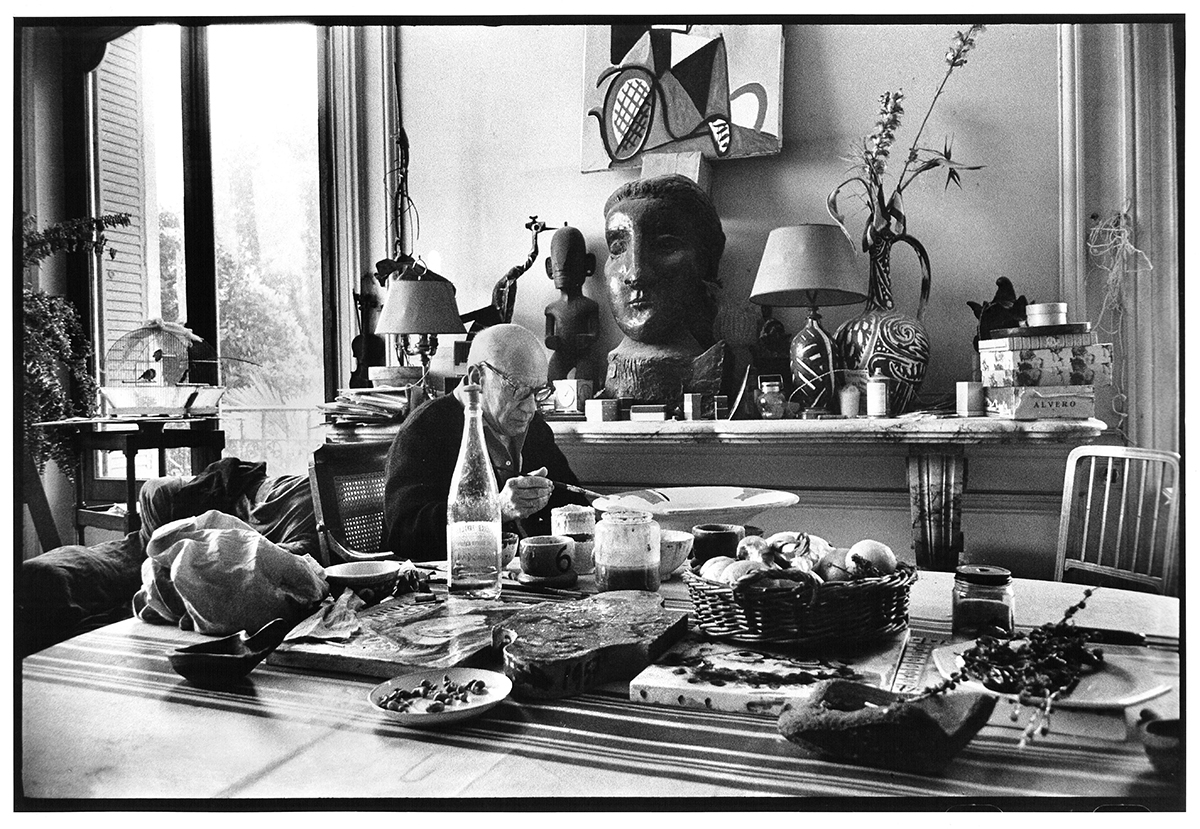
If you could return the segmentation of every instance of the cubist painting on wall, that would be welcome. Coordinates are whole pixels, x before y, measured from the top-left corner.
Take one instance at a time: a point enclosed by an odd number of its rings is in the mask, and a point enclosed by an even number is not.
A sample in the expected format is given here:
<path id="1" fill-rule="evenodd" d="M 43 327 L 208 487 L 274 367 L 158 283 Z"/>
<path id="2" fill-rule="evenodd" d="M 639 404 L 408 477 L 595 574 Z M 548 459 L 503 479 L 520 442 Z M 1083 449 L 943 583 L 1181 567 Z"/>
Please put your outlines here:
<path id="1" fill-rule="evenodd" d="M 616 25 L 588 27 L 585 50 L 582 168 L 583 172 L 639 165 L 642 154 L 700 152 L 712 161 L 781 152 L 781 85 L 784 36 L 780 25 Z"/>

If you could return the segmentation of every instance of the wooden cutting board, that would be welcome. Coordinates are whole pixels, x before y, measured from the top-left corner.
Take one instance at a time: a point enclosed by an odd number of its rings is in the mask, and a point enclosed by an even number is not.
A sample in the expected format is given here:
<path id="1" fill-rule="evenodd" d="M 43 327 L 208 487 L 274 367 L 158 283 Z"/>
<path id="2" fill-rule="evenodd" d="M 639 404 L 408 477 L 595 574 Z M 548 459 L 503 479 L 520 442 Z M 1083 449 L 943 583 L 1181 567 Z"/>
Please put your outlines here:
<path id="1" fill-rule="evenodd" d="M 412 671 L 454 667 L 487 657 L 492 647 L 492 627 L 521 608 L 504 602 L 449 598 L 440 602 L 416 603 L 397 600 L 382 603 L 358 612 L 359 628 L 346 641 L 314 640 L 286 641 L 267 658 L 268 664 L 332 671 L 384 678 L 390 678 Z"/>
<path id="2" fill-rule="evenodd" d="M 881 688 L 891 688 L 903 655 L 909 632 L 905 631 L 894 638 L 882 641 L 869 649 L 848 653 L 823 653 L 819 656 L 790 654 L 785 650 L 757 645 L 742 645 L 710 641 L 701 634 L 691 632 L 630 682 L 630 699 L 637 702 L 777 716 L 786 704 L 804 701 L 811 697 L 821 679 L 840 677 L 854 679 Z"/>
<path id="3" fill-rule="evenodd" d="M 665 609 L 660 595 L 643 591 L 613 591 L 566 603 L 543 603 L 529 607 L 503 620 L 494 630 L 494 645 L 504 650 L 504 672 L 514 683 L 514 695 L 528 699 L 556 699 L 581 693 L 609 682 L 629 680 L 687 633 L 687 613 Z"/>

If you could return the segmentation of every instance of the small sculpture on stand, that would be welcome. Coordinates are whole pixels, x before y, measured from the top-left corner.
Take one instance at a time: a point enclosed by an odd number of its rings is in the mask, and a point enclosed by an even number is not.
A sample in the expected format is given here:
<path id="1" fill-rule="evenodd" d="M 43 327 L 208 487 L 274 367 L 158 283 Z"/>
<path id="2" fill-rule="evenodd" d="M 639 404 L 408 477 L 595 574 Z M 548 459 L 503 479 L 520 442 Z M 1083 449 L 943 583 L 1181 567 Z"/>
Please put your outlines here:
<path id="1" fill-rule="evenodd" d="M 470 324 L 465 340 L 455 343 L 455 352 L 454 361 L 456 366 L 466 366 L 471 342 L 479 332 L 493 325 L 512 322 L 517 290 L 517 281 L 534 263 L 538 255 L 538 235 L 547 229 L 547 223 L 539 221 L 534 214 L 524 226 L 531 232 L 531 249 L 524 262 L 509 269 L 494 286 L 490 304 L 462 315 L 463 324 Z"/>
<path id="2" fill-rule="evenodd" d="M 584 237 L 578 229 L 564 225 L 555 232 L 551 241 L 551 254 L 545 261 L 547 274 L 560 292 L 560 297 L 545 307 L 546 325 L 545 345 L 554 352 L 549 361 L 548 380 L 566 380 L 571 371 L 575 370 L 575 379 L 594 385 L 596 378 L 595 366 L 591 351 L 598 335 L 599 309 L 598 303 L 582 294 L 582 287 L 586 278 L 595 272 L 595 255 L 587 252 Z"/>
<path id="3" fill-rule="evenodd" d="M 726 366 L 724 343 L 712 341 L 718 264 L 726 242 L 720 219 L 706 192 L 696 183 L 681 175 L 665 175 L 630 182 L 618 188 L 605 204 L 605 232 L 609 253 L 605 266 L 606 286 L 615 321 L 625 337 L 609 355 L 604 395 L 678 407 L 684 393 L 716 394 L 722 388 Z"/>

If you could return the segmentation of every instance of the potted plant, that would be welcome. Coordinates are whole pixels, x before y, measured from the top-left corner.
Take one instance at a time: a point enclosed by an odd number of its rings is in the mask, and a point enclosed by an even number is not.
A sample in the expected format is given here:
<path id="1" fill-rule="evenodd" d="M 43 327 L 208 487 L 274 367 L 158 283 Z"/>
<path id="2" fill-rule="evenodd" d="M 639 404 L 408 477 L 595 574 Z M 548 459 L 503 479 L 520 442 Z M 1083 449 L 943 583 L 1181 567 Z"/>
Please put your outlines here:
<path id="1" fill-rule="evenodd" d="M 23 287 L 23 434 L 25 448 L 40 474 L 47 460 L 53 460 L 69 478 L 74 479 L 74 455 L 69 437 L 65 432 L 33 426 L 39 422 L 94 415 L 96 408 L 96 383 L 88 365 L 93 353 L 91 342 L 73 303 L 66 298 Z M 59 251 L 97 253 L 107 250 L 111 257 L 116 251 L 106 246 L 105 229 L 130 224 L 129 214 L 119 213 L 58 222 L 38 231 L 36 217 L 25 215 L 23 222 L 23 265 L 29 269 Z M 76 385 L 76 395 L 71 394 L 71 382 Z"/>

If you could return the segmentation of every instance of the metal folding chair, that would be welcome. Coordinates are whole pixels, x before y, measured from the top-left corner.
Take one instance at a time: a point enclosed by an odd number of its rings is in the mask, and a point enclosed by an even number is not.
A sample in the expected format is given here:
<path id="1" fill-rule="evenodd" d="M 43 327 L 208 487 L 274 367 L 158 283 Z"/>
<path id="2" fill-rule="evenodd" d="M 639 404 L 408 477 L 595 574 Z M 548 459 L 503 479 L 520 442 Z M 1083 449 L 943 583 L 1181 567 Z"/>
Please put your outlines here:
<path id="1" fill-rule="evenodd" d="M 382 548 L 384 521 L 385 462 L 390 443 L 385 441 L 347 444 L 323 444 L 314 451 L 309 467 L 309 476 L 324 567 L 349 561 L 377 560 L 395 557 L 393 552 Z"/>
<path id="2" fill-rule="evenodd" d="M 1066 467 L 1054 579 L 1062 581 L 1072 574 L 1089 583 L 1111 584 L 1173 595 L 1178 595 L 1178 546 L 1177 541 L 1182 485 L 1179 469 L 1179 455 L 1173 452 L 1114 446 L 1083 446 L 1070 451 Z"/>

